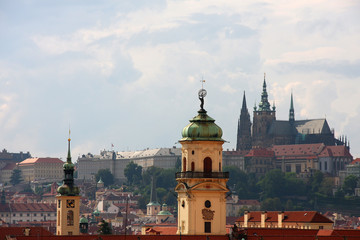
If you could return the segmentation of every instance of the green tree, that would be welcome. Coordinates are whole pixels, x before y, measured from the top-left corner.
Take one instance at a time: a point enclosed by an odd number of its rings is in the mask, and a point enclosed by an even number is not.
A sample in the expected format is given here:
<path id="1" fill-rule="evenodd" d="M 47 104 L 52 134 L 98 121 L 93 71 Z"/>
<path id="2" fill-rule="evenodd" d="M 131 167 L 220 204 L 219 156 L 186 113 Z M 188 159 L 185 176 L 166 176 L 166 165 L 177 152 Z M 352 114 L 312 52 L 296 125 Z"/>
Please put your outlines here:
<path id="1" fill-rule="evenodd" d="M 109 223 L 104 220 L 101 220 L 98 225 L 99 226 L 98 233 L 101 235 L 110 235 L 112 232 L 111 228 L 109 224 Z"/>
<path id="2" fill-rule="evenodd" d="M 124 174 L 127 179 L 128 183 L 128 184 L 132 185 L 133 184 L 137 184 L 141 181 L 142 177 L 142 167 L 133 162 L 131 162 L 125 167 L 124 172 Z"/>
<path id="3" fill-rule="evenodd" d="M 286 172 L 284 176 L 284 195 L 289 196 L 302 196 L 306 194 L 306 188 L 304 183 L 303 180 L 299 179 L 294 172 Z"/>
<path id="4" fill-rule="evenodd" d="M 334 181 L 330 178 L 324 178 L 321 184 L 319 189 L 319 193 L 320 193 L 328 197 L 331 197 L 333 195 Z"/>
<path id="5" fill-rule="evenodd" d="M 12 174 L 10 178 L 10 183 L 14 186 L 15 186 L 21 182 L 23 181 L 22 178 L 21 174 L 21 170 L 17 169 L 14 169 L 12 172 Z"/>
<path id="6" fill-rule="evenodd" d="M 101 178 L 104 183 L 105 186 L 108 186 L 114 184 L 114 177 L 112 173 L 111 173 L 109 169 L 99 169 L 97 175 L 96 173 L 95 178 L 97 183 L 100 179 Z"/>
<path id="7" fill-rule="evenodd" d="M 261 209 L 265 211 L 278 211 L 283 209 L 282 206 L 280 199 L 276 197 L 277 198 L 268 198 L 261 202 Z"/>
<path id="8" fill-rule="evenodd" d="M 44 191 L 43 187 L 36 186 L 35 189 L 35 194 L 39 196 L 42 196 L 44 192 Z"/>
<path id="9" fill-rule="evenodd" d="M 350 175 L 346 177 L 342 186 L 343 190 L 345 194 L 353 195 L 354 193 L 354 191 L 357 186 L 358 179 L 357 177 L 353 175 Z"/>
<path id="10" fill-rule="evenodd" d="M 262 196 L 265 198 L 270 198 L 279 197 L 283 196 L 285 191 L 284 184 L 285 180 L 284 175 L 281 171 L 281 170 L 276 169 L 270 171 L 265 175 L 263 179 L 258 182 L 258 184 L 260 187 L 262 191 Z"/>

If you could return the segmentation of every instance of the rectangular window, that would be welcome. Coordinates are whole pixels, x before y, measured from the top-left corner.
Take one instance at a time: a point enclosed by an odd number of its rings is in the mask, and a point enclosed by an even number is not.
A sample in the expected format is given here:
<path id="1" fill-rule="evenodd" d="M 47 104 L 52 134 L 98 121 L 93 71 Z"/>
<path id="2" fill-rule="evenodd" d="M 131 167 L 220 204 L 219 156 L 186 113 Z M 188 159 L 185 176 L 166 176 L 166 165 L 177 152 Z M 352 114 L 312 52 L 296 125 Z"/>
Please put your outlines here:
<path id="1" fill-rule="evenodd" d="M 325 167 L 324 165 L 325 170 L 324 168 L 325 172 L 327 169 L 327 162 L 325 162 Z"/>
<path id="2" fill-rule="evenodd" d="M 211 233 L 211 222 L 205 222 L 205 233 Z"/>
<path id="3" fill-rule="evenodd" d="M 296 166 L 296 172 L 298 175 L 301 171 L 301 166 L 302 165 L 298 164 Z"/>
<path id="4" fill-rule="evenodd" d="M 291 172 L 291 165 L 286 165 L 286 172 Z"/>

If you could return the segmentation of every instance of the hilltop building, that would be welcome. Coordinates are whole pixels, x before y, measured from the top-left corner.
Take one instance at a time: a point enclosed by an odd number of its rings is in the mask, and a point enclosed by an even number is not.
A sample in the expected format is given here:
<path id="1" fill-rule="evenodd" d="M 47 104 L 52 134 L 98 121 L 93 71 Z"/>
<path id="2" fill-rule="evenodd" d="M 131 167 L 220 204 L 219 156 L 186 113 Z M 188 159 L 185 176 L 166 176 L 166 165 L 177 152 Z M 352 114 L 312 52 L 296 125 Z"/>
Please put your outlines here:
<path id="1" fill-rule="evenodd" d="M 3 183 L 9 182 L 13 170 L 17 168 L 17 163 L 18 163 L 26 159 L 31 158 L 31 154 L 29 152 L 25 153 L 22 152 L 18 153 L 12 153 L 8 152 L 5 148 L 0 153 L 0 184 Z"/>
<path id="2" fill-rule="evenodd" d="M 89 153 L 78 158 L 78 179 L 94 180 L 99 169 L 109 169 L 112 174 L 113 174 L 115 179 L 120 180 L 125 180 L 124 170 L 127 164 L 128 164 L 132 161 L 142 167 L 144 170 L 152 166 L 163 168 L 167 169 L 176 167 L 175 166 L 178 159 L 180 162 L 181 154 L 181 149 L 173 147 L 174 148 L 168 148 L 148 149 L 140 151 L 115 152 L 113 151 L 101 151 L 99 155 L 94 155 Z"/>
<path id="3" fill-rule="evenodd" d="M 242 106 L 238 122 L 237 141 L 236 151 L 249 150 L 252 148 L 267 148 L 276 145 L 323 143 L 328 146 L 339 145 L 344 145 L 349 148 L 349 144 L 347 138 L 336 139 L 334 136 L 334 130 L 331 130 L 326 119 L 295 120 L 295 112 L 293 100 L 293 94 L 291 94 L 290 103 L 289 116 L 289 120 L 276 120 L 276 110 L 275 103 L 271 108 L 268 98 L 267 87 L 265 78 L 264 76 L 263 89 L 261 96 L 261 100 L 258 106 L 254 105 L 253 116 L 253 121 L 251 124 L 249 112 L 247 108 L 245 94 L 244 93 Z"/>
<path id="4" fill-rule="evenodd" d="M 63 175 L 62 168 L 64 162 L 57 158 L 29 158 L 17 164 L 22 173 L 22 177 L 24 181 L 28 181 L 29 182 L 33 181 L 44 182 L 52 182 L 61 181 Z"/>
<path id="5" fill-rule="evenodd" d="M 230 173 L 222 171 L 222 146 L 224 142 L 221 128 L 215 124 L 215 120 L 208 116 L 203 106 L 206 92 L 203 88 L 199 92 L 199 98 L 201 102 L 201 108 L 198 113 L 182 131 L 182 139 L 179 141 L 182 146 L 182 159 L 181 172 L 176 173 L 176 179 L 178 183 L 175 190 L 178 194 L 178 229 L 177 234 L 188 235 L 226 235 L 226 194 L 229 190 L 226 185 Z"/>

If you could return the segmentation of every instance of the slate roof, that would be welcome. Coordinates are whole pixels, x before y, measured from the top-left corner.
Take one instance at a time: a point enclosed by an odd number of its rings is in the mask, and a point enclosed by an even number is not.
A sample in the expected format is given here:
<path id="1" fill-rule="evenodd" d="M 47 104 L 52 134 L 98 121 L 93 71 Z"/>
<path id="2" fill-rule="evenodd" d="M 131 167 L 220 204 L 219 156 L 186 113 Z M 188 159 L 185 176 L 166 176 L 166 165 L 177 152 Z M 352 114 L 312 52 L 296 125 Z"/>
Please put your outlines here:
<path id="1" fill-rule="evenodd" d="M 298 133 L 303 134 L 330 134 L 332 133 L 326 119 L 313 119 L 309 120 L 298 120 L 294 122 L 294 126 L 295 126 Z"/>
<path id="2" fill-rule="evenodd" d="M 162 156 L 177 155 L 181 155 L 181 148 L 158 148 L 156 149 L 148 149 L 140 151 L 122 152 L 117 152 L 117 158 L 131 158 L 129 159 L 135 158 L 133 159 L 145 157 Z"/>
<path id="3" fill-rule="evenodd" d="M 297 131 L 295 127 L 291 125 L 289 121 L 282 121 L 276 120 L 275 122 L 274 120 L 270 127 L 268 132 L 270 135 L 281 136 L 287 136 L 296 135 L 297 133 Z"/>

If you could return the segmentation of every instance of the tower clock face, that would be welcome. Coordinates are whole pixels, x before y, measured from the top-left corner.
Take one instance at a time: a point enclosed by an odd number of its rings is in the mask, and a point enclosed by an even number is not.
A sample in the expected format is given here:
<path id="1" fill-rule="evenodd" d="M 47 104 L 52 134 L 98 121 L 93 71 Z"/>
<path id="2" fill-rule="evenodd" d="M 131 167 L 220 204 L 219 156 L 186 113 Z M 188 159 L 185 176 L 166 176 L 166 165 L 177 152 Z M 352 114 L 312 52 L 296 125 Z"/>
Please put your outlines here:
<path id="1" fill-rule="evenodd" d="M 67 208 L 74 208 L 75 206 L 75 200 L 67 200 L 66 205 Z"/>

